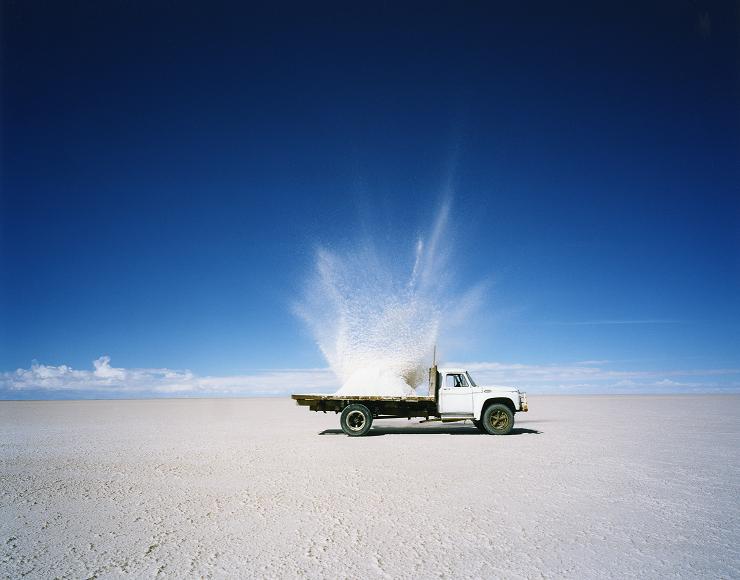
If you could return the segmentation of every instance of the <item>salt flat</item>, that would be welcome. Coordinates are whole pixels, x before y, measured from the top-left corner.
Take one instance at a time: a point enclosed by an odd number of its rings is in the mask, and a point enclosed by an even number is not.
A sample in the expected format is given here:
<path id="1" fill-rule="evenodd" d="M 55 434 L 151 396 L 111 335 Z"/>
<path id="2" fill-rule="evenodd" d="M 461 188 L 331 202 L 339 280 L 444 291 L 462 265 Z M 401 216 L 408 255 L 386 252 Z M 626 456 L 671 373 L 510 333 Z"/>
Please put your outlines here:
<path id="1" fill-rule="evenodd" d="M 338 416 L 312 413 L 286 399 L 0 402 L 0 577 L 55 577 L 182 576 L 227 577 L 495 577 L 499 578 L 670 577 L 740 578 L 740 395 L 719 396 L 530 397 L 531 412 L 517 415 L 516 434 L 503 437 L 481 435 L 470 425 L 417 424 L 403 420 L 376 422 L 373 436 L 351 439 L 338 432 Z"/>

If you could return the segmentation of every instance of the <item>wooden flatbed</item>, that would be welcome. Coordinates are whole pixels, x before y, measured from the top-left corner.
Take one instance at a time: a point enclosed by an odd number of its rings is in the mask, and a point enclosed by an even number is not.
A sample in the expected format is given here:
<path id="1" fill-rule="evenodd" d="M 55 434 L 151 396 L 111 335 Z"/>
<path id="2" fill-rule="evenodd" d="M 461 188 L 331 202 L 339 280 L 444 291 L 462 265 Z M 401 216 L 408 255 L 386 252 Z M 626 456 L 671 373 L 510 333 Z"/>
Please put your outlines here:
<path id="1" fill-rule="evenodd" d="M 434 396 L 398 396 L 394 397 L 376 396 L 346 395 L 300 394 L 293 394 L 291 398 L 301 406 L 307 406 L 311 411 L 334 412 L 340 412 L 351 403 L 360 403 L 366 406 L 372 413 L 375 418 L 400 418 L 423 417 L 428 418 L 437 414 L 437 403 Z"/>

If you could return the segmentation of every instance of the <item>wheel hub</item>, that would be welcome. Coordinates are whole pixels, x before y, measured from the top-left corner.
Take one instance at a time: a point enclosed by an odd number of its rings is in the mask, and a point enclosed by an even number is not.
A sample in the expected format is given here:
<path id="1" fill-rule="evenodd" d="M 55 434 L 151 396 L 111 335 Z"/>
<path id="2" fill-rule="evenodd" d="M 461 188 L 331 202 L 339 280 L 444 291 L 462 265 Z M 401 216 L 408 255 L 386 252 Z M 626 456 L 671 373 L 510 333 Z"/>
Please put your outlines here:
<path id="1" fill-rule="evenodd" d="M 359 411 L 352 411 L 347 415 L 346 422 L 347 426 L 353 431 L 361 431 L 365 424 L 365 417 L 363 413 Z"/>
<path id="2" fill-rule="evenodd" d="M 495 410 L 490 417 L 490 423 L 493 428 L 497 430 L 501 430 L 508 427 L 509 421 L 507 414 L 501 410 Z"/>

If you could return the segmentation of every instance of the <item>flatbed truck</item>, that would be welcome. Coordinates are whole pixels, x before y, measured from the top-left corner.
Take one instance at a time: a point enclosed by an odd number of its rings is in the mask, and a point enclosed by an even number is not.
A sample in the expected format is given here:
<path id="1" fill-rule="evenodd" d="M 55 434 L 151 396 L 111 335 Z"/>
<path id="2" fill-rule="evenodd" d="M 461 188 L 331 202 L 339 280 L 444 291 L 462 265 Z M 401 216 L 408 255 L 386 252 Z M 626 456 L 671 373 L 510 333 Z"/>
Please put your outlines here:
<path id="1" fill-rule="evenodd" d="M 467 370 L 459 368 L 439 368 L 435 365 L 429 369 L 429 394 L 422 396 L 387 396 L 296 394 L 291 395 L 299 406 L 307 406 L 312 411 L 341 413 L 340 424 L 343 432 L 353 437 L 366 435 L 370 430 L 374 420 L 394 418 L 422 418 L 428 421 L 448 422 L 470 420 L 482 432 L 494 435 L 504 435 L 512 432 L 515 413 L 528 411 L 527 395 L 512 387 L 491 387 L 477 386 Z"/>

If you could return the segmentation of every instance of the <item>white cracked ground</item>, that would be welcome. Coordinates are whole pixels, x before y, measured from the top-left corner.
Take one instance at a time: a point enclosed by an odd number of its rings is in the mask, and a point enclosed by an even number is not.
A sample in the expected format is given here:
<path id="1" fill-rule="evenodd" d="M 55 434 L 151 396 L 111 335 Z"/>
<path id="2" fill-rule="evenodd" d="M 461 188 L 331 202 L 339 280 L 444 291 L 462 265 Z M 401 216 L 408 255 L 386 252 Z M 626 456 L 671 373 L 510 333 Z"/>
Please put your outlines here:
<path id="1" fill-rule="evenodd" d="M 373 436 L 350 439 L 339 432 L 337 415 L 312 413 L 285 399 L 177 400 L 0 403 L 0 575 L 4 577 L 229 577 L 494 577 L 498 578 L 677 577 L 740 578 L 740 395 L 653 397 L 530 397 L 531 412 L 517 415 L 516 434 L 503 437 L 481 435 L 470 425 L 417 424 L 403 420 L 376 422 Z"/>

